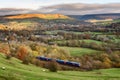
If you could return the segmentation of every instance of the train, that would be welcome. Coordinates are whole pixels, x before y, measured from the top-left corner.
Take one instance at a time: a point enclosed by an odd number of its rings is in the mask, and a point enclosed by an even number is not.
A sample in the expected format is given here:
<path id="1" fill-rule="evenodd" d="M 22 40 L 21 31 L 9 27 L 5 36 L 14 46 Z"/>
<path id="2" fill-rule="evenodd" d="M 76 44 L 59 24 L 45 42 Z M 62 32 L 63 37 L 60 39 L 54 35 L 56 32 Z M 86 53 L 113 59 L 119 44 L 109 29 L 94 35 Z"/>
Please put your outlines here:
<path id="1" fill-rule="evenodd" d="M 58 59 L 54 59 L 45 57 L 38 56 L 37 58 L 36 56 L 36 59 L 44 61 L 49 61 L 47 62 L 55 60 L 58 64 L 70 66 L 75 67 L 80 67 L 80 63 L 71 61 L 67 61 Z"/>

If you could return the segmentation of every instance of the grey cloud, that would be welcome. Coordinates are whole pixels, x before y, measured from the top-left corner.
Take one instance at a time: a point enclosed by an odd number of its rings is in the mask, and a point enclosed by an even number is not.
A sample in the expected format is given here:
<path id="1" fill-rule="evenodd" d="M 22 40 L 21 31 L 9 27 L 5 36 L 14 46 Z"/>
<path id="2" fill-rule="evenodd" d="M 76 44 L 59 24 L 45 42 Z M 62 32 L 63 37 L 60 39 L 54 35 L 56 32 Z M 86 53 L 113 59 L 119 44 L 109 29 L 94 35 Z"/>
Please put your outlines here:
<path id="1" fill-rule="evenodd" d="M 19 14 L 28 13 L 32 10 L 26 9 L 22 9 L 10 8 L 1 8 L 0 10 L 0 14 L 1 16 L 8 15 Z"/>
<path id="2" fill-rule="evenodd" d="M 111 13 L 120 13 L 120 3 L 103 4 L 85 4 L 79 3 L 75 3 L 73 4 L 64 4 L 51 6 L 45 7 L 40 8 L 36 10 L 24 9 L 7 8 L 4 8 L 0 9 L 0 15 L 9 15 L 16 14 L 31 13 L 57 13 L 67 15 L 77 15 L 92 14 L 96 14 Z"/>
<path id="3" fill-rule="evenodd" d="M 46 13 L 48 10 L 48 13 L 59 13 L 69 15 L 76 15 L 89 14 L 93 14 L 108 13 L 120 13 L 120 8 L 119 10 L 120 6 L 120 3 L 106 4 L 85 4 L 78 3 L 74 4 L 67 4 L 57 5 L 53 6 L 45 7 L 38 9 L 40 13 L 42 11 L 44 13 Z"/>

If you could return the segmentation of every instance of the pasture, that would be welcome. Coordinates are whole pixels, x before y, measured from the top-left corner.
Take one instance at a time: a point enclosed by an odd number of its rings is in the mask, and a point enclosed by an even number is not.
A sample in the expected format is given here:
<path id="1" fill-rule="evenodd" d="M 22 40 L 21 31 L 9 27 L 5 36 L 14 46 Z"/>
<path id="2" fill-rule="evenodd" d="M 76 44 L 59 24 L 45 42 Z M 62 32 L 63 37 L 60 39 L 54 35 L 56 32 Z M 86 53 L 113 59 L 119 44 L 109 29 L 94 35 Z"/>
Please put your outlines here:
<path id="1" fill-rule="evenodd" d="M 93 42 L 97 44 L 101 44 L 105 42 L 95 40 L 89 39 L 82 39 L 84 40 L 79 40 L 80 42 L 84 41 L 84 42 L 88 43 L 88 44 Z M 69 40 L 58 40 L 60 41 L 55 41 L 55 43 L 63 44 L 67 42 L 67 41 L 71 41 Z"/>
<path id="2" fill-rule="evenodd" d="M 60 47 L 68 51 L 68 53 L 69 51 L 71 55 L 74 56 L 80 56 L 86 54 L 90 54 L 99 53 L 100 51 L 95 50 L 87 48 L 83 48 L 73 47 Z"/>
<path id="3" fill-rule="evenodd" d="M 76 34 L 82 34 L 87 32 L 81 32 L 72 31 L 60 30 L 55 30 L 53 31 L 46 31 L 43 33 L 47 34 L 51 34 L 49 35 L 53 34 L 57 34 L 59 32 L 63 32 Z M 107 33 L 97 32 L 88 32 L 88 33 L 92 34 L 96 34 L 101 35 L 101 34 L 105 34 Z"/>

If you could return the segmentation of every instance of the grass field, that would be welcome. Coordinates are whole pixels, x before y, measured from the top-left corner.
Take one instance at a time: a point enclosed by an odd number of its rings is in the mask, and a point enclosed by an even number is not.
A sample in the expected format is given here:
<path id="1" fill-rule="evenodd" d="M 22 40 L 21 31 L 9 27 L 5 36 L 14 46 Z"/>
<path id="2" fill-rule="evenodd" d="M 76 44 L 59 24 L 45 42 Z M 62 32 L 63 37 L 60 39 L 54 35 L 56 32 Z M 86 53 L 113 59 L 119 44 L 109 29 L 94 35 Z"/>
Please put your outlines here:
<path id="1" fill-rule="evenodd" d="M 33 65 L 27 65 L 21 64 L 21 61 L 17 59 L 13 58 L 10 60 L 5 59 L 5 56 L 1 54 L 0 55 L 0 80 L 74 80 L 72 79 L 77 80 L 120 80 L 120 69 L 106 69 L 91 71 L 87 72 L 75 71 L 58 71 L 57 73 L 51 72 L 47 71 L 49 70 L 43 71 L 45 69 L 38 67 L 37 67 Z M 6 67 L 3 71 L 2 67 Z"/>
<path id="2" fill-rule="evenodd" d="M 82 42 L 83 41 L 87 43 L 90 43 L 95 42 L 97 44 L 102 44 L 103 42 L 95 40 L 89 39 L 85 39 L 81 40 L 78 40 Z M 63 44 L 64 43 L 67 41 L 70 41 L 68 40 L 65 40 L 61 41 L 55 41 L 55 43 Z"/>
<path id="3" fill-rule="evenodd" d="M 44 33 L 49 35 L 56 34 L 59 32 L 66 32 L 63 30 L 56 30 L 52 31 L 45 31 Z"/>
<path id="4" fill-rule="evenodd" d="M 120 19 L 116 19 L 118 20 L 108 21 L 104 21 L 99 23 L 98 21 L 98 23 L 105 26 L 108 25 L 110 25 L 112 23 L 116 23 L 120 22 Z"/>
<path id="5" fill-rule="evenodd" d="M 87 33 L 85 32 L 79 32 L 71 31 L 59 30 L 55 30 L 53 31 L 46 31 L 45 34 L 57 34 L 59 32 L 64 32 L 69 33 L 80 34 Z M 99 34 L 97 35 L 101 34 L 105 34 L 106 33 L 98 32 L 88 32 L 91 34 Z"/>
<path id="6" fill-rule="evenodd" d="M 97 44 L 102 44 L 102 42 L 100 41 L 94 40 L 88 39 L 90 40 L 81 40 L 79 41 L 84 41 L 88 43 L 95 42 Z"/>
<path id="7" fill-rule="evenodd" d="M 119 42 L 120 44 L 120 39 L 116 39 L 112 41 L 116 42 Z"/>
<path id="8" fill-rule="evenodd" d="M 83 48 L 71 47 L 60 47 L 62 48 L 68 51 L 69 51 L 72 56 L 80 56 L 84 54 L 88 54 L 99 53 L 101 51 L 94 50 L 87 48 Z"/>

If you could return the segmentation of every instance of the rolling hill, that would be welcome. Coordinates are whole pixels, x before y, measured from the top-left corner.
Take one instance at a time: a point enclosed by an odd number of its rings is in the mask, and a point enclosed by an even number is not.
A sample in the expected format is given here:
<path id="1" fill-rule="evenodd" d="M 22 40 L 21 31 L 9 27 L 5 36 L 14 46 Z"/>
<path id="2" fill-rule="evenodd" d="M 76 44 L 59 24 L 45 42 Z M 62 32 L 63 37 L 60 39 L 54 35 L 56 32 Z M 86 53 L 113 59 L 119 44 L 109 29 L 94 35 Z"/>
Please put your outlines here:
<path id="1" fill-rule="evenodd" d="M 94 19 L 98 20 L 111 19 L 119 19 L 120 17 L 120 13 L 110 13 L 106 14 L 95 14 L 81 15 L 70 15 L 68 16 L 79 20 L 87 20 Z"/>
<path id="2" fill-rule="evenodd" d="M 11 28 L 15 30 L 19 30 L 28 29 L 26 30 L 30 29 L 29 30 L 38 28 L 41 23 L 47 24 L 45 23 L 48 21 L 52 21 L 59 20 L 63 22 L 63 21 L 70 22 L 68 21 L 73 21 L 72 18 L 69 17 L 61 14 L 19 14 L 17 15 L 12 15 L 0 16 L 0 30 L 4 30 L 6 26 L 9 28 Z"/>
<path id="3" fill-rule="evenodd" d="M 34 18 L 47 19 L 70 19 L 70 17 L 60 14 L 18 14 L 20 15 L 7 16 L 4 18 L 11 19 L 23 19 L 30 18 Z"/>

